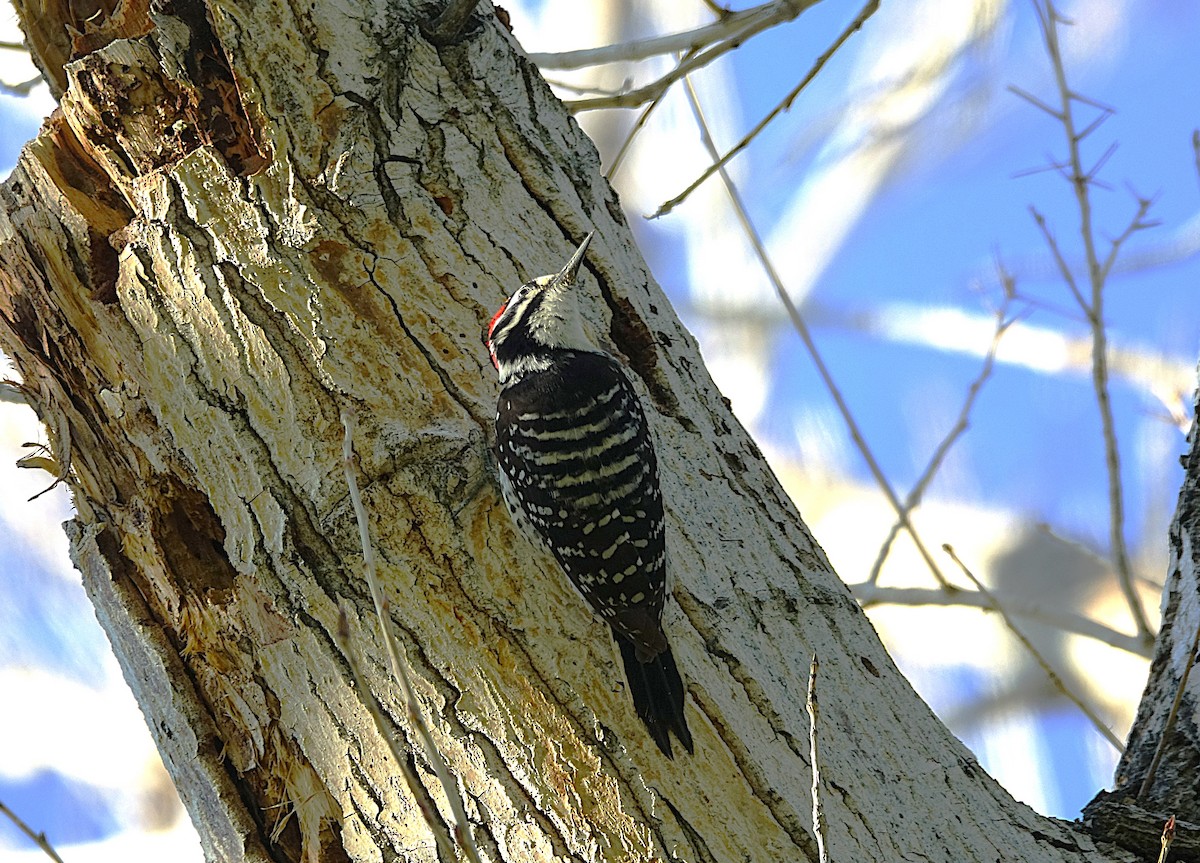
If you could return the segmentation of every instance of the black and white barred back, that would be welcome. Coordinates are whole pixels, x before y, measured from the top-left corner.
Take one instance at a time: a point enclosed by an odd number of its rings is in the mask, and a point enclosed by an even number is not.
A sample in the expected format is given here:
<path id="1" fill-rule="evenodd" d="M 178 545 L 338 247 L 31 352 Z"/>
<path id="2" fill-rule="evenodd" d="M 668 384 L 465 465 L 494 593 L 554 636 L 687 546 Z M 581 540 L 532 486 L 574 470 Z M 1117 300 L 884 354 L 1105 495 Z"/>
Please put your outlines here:
<path id="1" fill-rule="evenodd" d="M 643 408 L 627 375 L 615 358 L 586 344 L 571 289 L 587 240 L 561 273 L 528 282 L 498 311 L 487 332 L 487 343 L 501 378 L 496 425 L 496 453 L 506 503 L 547 545 L 574 586 L 612 630 L 621 651 L 636 711 L 663 752 L 671 756 L 670 732 L 691 752 L 693 743 L 683 714 L 684 688 L 660 622 L 665 597 L 666 563 L 663 508 L 655 452 Z"/>
<path id="2" fill-rule="evenodd" d="M 496 452 L 509 509 L 525 518 L 550 547 L 567 575 L 601 617 L 634 644 L 640 661 L 648 661 L 667 648 L 659 621 L 664 599 L 666 567 L 662 502 L 656 460 L 645 417 L 632 386 L 614 358 L 600 353 L 564 351 L 551 368 L 525 376 L 501 391 L 498 408 Z"/>

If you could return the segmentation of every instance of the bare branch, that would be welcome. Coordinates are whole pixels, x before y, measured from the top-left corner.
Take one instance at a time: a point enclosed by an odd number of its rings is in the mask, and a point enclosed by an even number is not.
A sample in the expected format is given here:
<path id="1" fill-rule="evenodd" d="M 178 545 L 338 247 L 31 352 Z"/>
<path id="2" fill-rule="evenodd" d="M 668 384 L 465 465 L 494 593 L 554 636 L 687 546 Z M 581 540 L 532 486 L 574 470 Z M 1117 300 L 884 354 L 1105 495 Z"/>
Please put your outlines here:
<path id="1" fill-rule="evenodd" d="M 1088 317 L 1092 335 L 1092 380 L 1100 415 L 1108 482 L 1110 518 L 1110 545 L 1118 580 L 1140 637 L 1149 642 L 1154 637 L 1136 588 L 1124 535 L 1124 503 L 1119 453 L 1109 390 L 1107 363 L 1107 336 L 1104 318 L 1104 283 L 1121 243 L 1139 223 L 1149 203 L 1143 202 L 1138 215 L 1124 235 L 1113 243 L 1108 260 L 1102 265 L 1097 254 L 1089 190 L 1093 178 L 1083 170 L 1079 144 L 1082 136 L 1076 132 L 1072 103 L 1081 102 L 1107 112 L 1112 110 L 1072 91 L 1067 83 L 1064 63 L 1059 45 L 1057 24 L 1065 21 L 1055 8 L 1051 0 L 1034 0 L 1047 53 L 1054 71 L 1061 105 L 1061 120 L 1069 150 L 1070 178 L 1080 215 L 1080 233 L 1084 244 L 1090 288 L 1090 298 L 1084 298 L 1043 221 L 1037 216 L 1066 281 L 1077 301 Z"/>
<path id="2" fill-rule="evenodd" d="M 1138 792 L 1137 799 L 1144 799 L 1152 785 L 1166 745 L 1175 724 L 1190 674 L 1197 657 L 1197 652 L 1200 648 L 1200 625 L 1198 625 L 1187 660 L 1181 675 L 1173 703 L 1162 730 L 1153 758 Z"/>
<path id="3" fill-rule="evenodd" d="M 1200 213 L 1195 213 L 1165 235 L 1156 235 L 1155 240 L 1142 243 L 1137 250 L 1125 249 L 1112 268 L 1110 275 L 1136 273 L 1159 268 L 1182 261 L 1189 260 L 1200 254 Z M 1015 264 L 1008 258 L 1009 266 L 1016 280 L 1029 283 L 1045 281 L 1058 272 L 1057 264 L 1051 261 L 1050 256 L 1033 254 Z M 1052 170 L 1060 170 L 1061 165 L 1046 165 L 1012 173 L 1013 178 L 1028 176 Z M 1081 272 L 1084 268 L 1082 254 L 1072 255 L 1065 249 L 1072 272 Z M 987 281 L 981 274 L 972 278 L 978 281 Z M 1153 223 L 1144 221 L 1143 225 L 1148 226 Z"/>
<path id="4" fill-rule="evenodd" d="M 1048 610 L 1043 602 L 1022 600 L 1006 595 L 1002 603 L 1011 615 L 1058 629 L 1063 632 L 1086 637 L 1137 656 L 1150 658 L 1152 648 L 1143 643 L 1138 637 L 1125 634 L 1078 614 Z M 960 589 L 948 592 L 939 588 L 916 588 L 880 587 L 863 582 L 848 586 L 863 609 L 878 605 L 892 605 L 908 607 L 927 606 L 970 607 L 994 610 L 986 597 L 973 591 Z"/>
<path id="5" fill-rule="evenodd" d="M 65 863 L 47 839 L 44 832 L 36 832 L 31 828 L 15 813 L 0 800 L 0 813 L 9 818 L 17 828 L 27 835 L 47 856 L 57 863 Z"/>
<path id="6" fill-rule="evenodd" d="M 428 791 L 416 775 L 396 736 L 394 727 L 388 722 L 362 670 L 362 662 L 351 637 L 348 612 L 339 602 L 339 619 L 335 637 L 339 647 L 346 658 L 358 692 L 374 722 L 377 732 L 387 743 L 395 763 L 399 767 L 411 794 L 438 847 L 440 858 L 454 861 L 455 856 L 442 825 L 438 819 L 437 808 Z"/>
<path id="7" fill-rule="evenodd" d="M 591 84 L 577 84 L 544 76 L 547 83 L 554 87 L 580 95 L 591 95 L 614 96 L 626 91 L 629 84 L 628 80 L 618 88 L 607 87 Z"/>
<path id="8" fill-rule="evenodd" d="M 647 104 L 632 127 L 615 156 L 612 163 L 606 173 L 606 178 L 611 182 L 620 168 L 636 137 L 644 127 L 653 111 L 661 104 L 664 93 Z M 677 63 L 681 63 L 687 58 L 676 56 Z"/>
<path id="9" fill-rule="evenodd" d="M 1100 270 L 1100 278 L 1102 282 L 1106 280 L 1118 256 L 1120 248 L 1128 238 L 1138 231 L 1147 227 L 1142 221 L 1153 201 L 1147 199 L 1139 199 L 1139 205 L 1135 215 L 1121 235 L 1111 241 L 1110 251 Z"/>
<path id="10" fill-rule="evenodd" d="M 1109 105 L 1093 98 L 1080 93 L 1076 91 L 1072 91 L 1069 96 L 1073 100 L 1097 109 L 1106 115 L 1111 115 L 1116 113 L 1116 109 Z M 1057 19 L 1062 23 L 1073 25 L 1073 23 L 1061 17 Z M 1083 137 L 1079 136 L 1080 140 Z"/>
<path id="11" fill-rule="evenodd" d="M 692 49 L 687 52 L 684 59 L 667 73 L 649 84 L 611 96 L 601 96 L 567 102 L 568 108 L 575 113 L 583 111 L 616 108 L 632 108 L 660 98 L 675 83 L 687 75 L 700 69 L 727 53 L 739 47 L 748 39 L 760 32 L 797 16 L 803 9 L 797 9 L 794 14 L 779 20 L 767 20 L 749 27 L 727 39 L 705 49 Z M 784 8 L 792 9 L 791 4 L 783 3 Z"/>
<path id="12" fill-rule="evenodd" d="M 1091 312 L 1089 304 L 1079 289 L 1076 279 L 1064 257 L 1053 233 L 1050 229 L 1043 215 L 1035 207 L 1030 206 L 1030 211 L 1046 242 L 1063 279 L 1071 291 L 1078 304 L 1090 320 Z"/>
<path id="13" fill-rule="evenodd" d="M 1084 129 L 1077 134 L 1077 140 L 1082 141 L 1090 135 L 1112 116 L 1114 112 L 1110 111 L 1104 111 Z"/>
<path id="14" fill-rule="evenodd" d="M 724 42 L 733 47 L 761 31 L 796 18 L 820 0 L 771 0 L 752 8 L 723 15 L 715 22 L 689 31 L 593 48 L 563 52 L 528 54 L 529 59 L 542 70 L 553 69 L 567 70 L 618 62 L 639 62 L 653 57 L 680 52 L 699 52 L 712 45 Z"/>
<path id="15" fill-rule="evenodd" d="M 975 586 L 977 591 L 985 597 L 1013 635 L 1030 654 L 1042 669 L 1056 689 L 1075 704 L 1092 723 L 1097 730 L 1118 752 L 1123 752 L 1124 748 L 1121 742 L 1094 710 L 1068 688 L 1065 683 L 1027 637 L 1022 633 L 1006 610 L 965 564 L 959 559 L 950 545 L 946 544 L 942 547 L 963 573 Z"/>
<path id="16" fill-rule="evenodd" d="M 743 203 L 739 192 L 725 168 L 716 160 L 714 169 L 720 176 L 740 224 L 770 282 L 836 406 L 856 447 L 862 455 L 873 477 L 913 540 L 914 544 L 939 585 L 948 590 L 957 590 L 945 577 L 908 518 L 896 493 L 888 481 L 817 347 L 803 318 L 790 297 Z M 697 96 L 690 80 L 685 80 L 685 91 L 695 115 L 703 143 L 714 160 L 720 159 Z"/>
<path id="17" fill-rule="evenodd" d="M 1099 182 L 1095 178 L 1097 174 L 1118 149 L 1117 143 L 1113 142 L 1104 152 L 1084 175 L 1086 182 L 1103 187 L 1106 185 Z M 1077 140 L 1081 140 L 1085 136 L 1081 133 L 1075 136 Z"/>
<path id="18" fill-rule="evenodd" d="M 1054 118 L 1061 121 L 1062 117 L 1061 113 L 1024 89 L 1012 84 L 1006 88 L 1015 95 L 1025 100 L 1035 107 L 1045 112 Z"/>
<path id="19" fill-rule="evenodd" d="M 1007 317 L 1012 295 L 1010 279 L 1003 304 L 996 314 L 996 328 L 979 374 L 969 387 L 957 420 L 935 449 L 928 463 L 907 497 L 903 503 L 904 518 L 894 522 L 880 549 L 867 580 L 868 584 L 876 584 L 895 538 L 903 527 L 903 523 L 920 503 L 925 491 L 954 445 L 969 427 L 970 415 L 977 397 L 993 371 L 997 349 L 1004 334 L 1017 319 Z"/>
<path id="20" fill-rule="evenodd" d="M 1037 167 L 1024 169 L 1014 172 L 1011 176 L 1014 178 L 1021 178 L 1033 176 L 1051 171 L 1065 175 L 1065 165 L 1055 161 L 1047 155 L 1047 164 Z"/>
<path id="21" fill-rule="evenodd" d="M 878 9 L 879 0 L 869 0 L 852 22 L 817 60 L 798 85 L 760 121 L 746 136 L 723 155 L 715 158 L 714 164 L 705 170 L 698 178 L 679 194 L 663 204 L 648 218 L 657 218 L 668 214 L 702 184 L 751 143 L 758 134 L 778 116 L 790 109 L 792 103 L 840 48 Z"/>
<path id="22" fill-rule="evenodd" d="M 649 84 L 609 96 L 600 96 L 566 102 L 573 114 L 589 110 L 620 108 L 634 108 L 661 98 L 674 83 L 689 74 L 702 68 L 737 46 L 734 42 L 725 42 L 702 53 L 689 53 L 685 59 L 660 78 Z"/>
<path id="23" fill-rule="evenodd" d="M 827 845 L 827 826 L 821 793 L 821 781 L 818 740 L 819 714 L 819 706 L 817 698 L 816 685 L 819 663 L 818 656 L 814 653 L 810 666 L 806 705 L 810 721 L 810 759 L 812 774 L 811 792 L 812 796 L 812 818 L 815 838 L 817 843 L 819 863 L 830 863 Z"/>

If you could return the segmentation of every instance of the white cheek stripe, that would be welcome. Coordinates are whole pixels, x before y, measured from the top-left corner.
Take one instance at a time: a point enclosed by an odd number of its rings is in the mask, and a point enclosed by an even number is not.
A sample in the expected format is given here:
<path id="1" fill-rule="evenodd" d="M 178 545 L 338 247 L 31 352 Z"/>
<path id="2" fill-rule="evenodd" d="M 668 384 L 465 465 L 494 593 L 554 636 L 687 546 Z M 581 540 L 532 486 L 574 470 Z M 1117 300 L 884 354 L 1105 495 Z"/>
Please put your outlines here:
<path id="1" fill-rule="evenodd" d="M 499 369 L 499 381 L 503 384 L 514 378 L 519 378 L 532 372 L 540 372 L 549 369 L 552 361 L 546 356 L 525 356 L 513 362 L 501 362 Z"/>

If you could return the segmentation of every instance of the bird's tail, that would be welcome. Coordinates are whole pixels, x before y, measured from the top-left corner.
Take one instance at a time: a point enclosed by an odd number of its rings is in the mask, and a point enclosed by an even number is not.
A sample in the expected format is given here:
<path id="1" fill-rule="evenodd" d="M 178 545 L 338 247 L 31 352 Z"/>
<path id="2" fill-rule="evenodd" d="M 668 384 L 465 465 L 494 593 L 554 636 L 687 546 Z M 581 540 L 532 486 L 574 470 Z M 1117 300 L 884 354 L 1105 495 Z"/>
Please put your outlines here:
<path id="1" fill-rule="evenodd" d="M 638 660 L 635 645 L 626 637 L 615 633 L 620 648 L 636 712 L 645 724 L 656 744 L 668 758 L 673 758 L 669 733 L 673 732 L 689 753 L 693 753 L 693 741 L 684 716 L 684 685 L 669 647 L 645 663 Z"/>

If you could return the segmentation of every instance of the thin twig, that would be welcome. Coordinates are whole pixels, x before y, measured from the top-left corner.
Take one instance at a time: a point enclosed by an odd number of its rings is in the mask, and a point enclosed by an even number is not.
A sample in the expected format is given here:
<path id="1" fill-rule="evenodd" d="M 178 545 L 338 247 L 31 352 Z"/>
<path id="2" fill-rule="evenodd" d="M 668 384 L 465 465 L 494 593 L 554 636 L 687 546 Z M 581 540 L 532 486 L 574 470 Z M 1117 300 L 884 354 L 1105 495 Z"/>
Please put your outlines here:
<path id="1" fill-rule="evenodd" d="M 718 164 L 716 169 L 726 190 L 741 226 L 787 314 L 832 398 L 854 443 L 866 462 L 871 474 L 909 533 L 916 547 L 940 586 L 947 590 L 957 590 L 944 576 L 910 521 L 904 513 L 902 505 L 870 448 L 860 428 L 817 347 L 803 318 L 790 297 L 742 201 L 736 186 L 726 170 Z M 718 154 L 697 96 L 690 79 L 684 79 L 685 91 L 696 118 L 702 142 L 714 160 L 718 160 Z"/>
<path id="2" fill-rule="evenodd" d="M 1200 648 L 1200 624 L 1198 624 L 1188 657 L 1180 679 L 1172 706 L 1163 727 L 1153 758 L 1138 792 L 1138 798 L 1143 799 L 1149 791 L 1155 777 L 1164 752 L 1167 741 L 1173 729 L 1192 668 L 1197 658 L 1197 652 Z"/>
<path id="3" fill-rule="evenodd" d="M 798 15 L 803 9 L 787 2 L 780 4 L 789 14 L 767 18 L 704 50 L 689 50 L 684 59 L 668 72 L 649 84 L 609 96 L 599 96 L 566 102 L 568 109 L 574 113 L 590 110 L 637 107 L 647 102 L 660 98 L 672 85 L 686 76 L 708 65 L 723 55 L 740 47 L 750 38 L 765 30 L 790 20 Z M 804 9 L 810 4 L 800 4 Z"/>
<path id="4" fill-rule="evenodd" d="M 926 490 L 955 443 L 968 429 L 971 415 L 976 399 L 993 371 L 996 353 L 1003 335 L 1017 319 L 1007 317 L 1013 294 L 1010 280 L 1006 285 L 1003 304 L 996 314 L 996 327 L 979 374 L 969 387 L 957 420 L 935 449 L 928 463 L 907 497 L 903 503 L 904 519 L 909 518 L 920 502 Z M 903 528 L 903 519 L 898 518 L 893 524 L 878 553 L 867 580 L 872 585 L 877 583 L 893 542 Z"/>
<path id="5" fill-rule="evenodd" d="M 818 849 L 819 863 L 829 863 L 826 837 L 827 827 L 822 798 L 820 791 L 821 781 L 818 746 L 819 709 L 816 690 L 816 684 L 819 665 L 818 656 L 814 653 L 810 666 L 806 706 L 810 721 L 810 758 L 812 773 L 811 791 L 812 795 L 812 820 Z"/>
<path id="6" fill-rule="evenodd" d="M 987 598 L 994 611 L 999 615 L 1009 630 L 1040 666 L 1055 688 L 1077 706 L 1106 740 L 1120 753 L 1124 751 L 1123 744 L 1107 726 L 1101 718 L 1078 696 L 1073 693 L 1049 663 L 1017 626 L 1007 610 L 998 602 L 994 596 L 962 561 L 958 557 L 950 544 L 944 544 L 943 549 L 975 587 L 978 592 Z"/>
<path id="7" fill-rule="evenodd" d="M 761 120 L 746 136 L 723 155 L 714 158 L 714 164 L 706 169 L 698 178 L 679 194 L 663 204 L 649 218 L 658 218 L 669 213 L 716 172 L 723 169 L 730 160 L 748 146 L 761 131 L 779 115 L 789 110 L 793 102 L 848 39 L 863 26 L 879 7 L 879 0 L 869 0 L 852 22 L 817 60 L 798 85 Z"/>
<path id="8" fill-rule="evenodd" d="M 1128 635 L 1084 616 L 1070 612 L 1057 612 L 1046 609 L 1044 602 L 1024 600 L 1005 595 L 1002 600 L 1004 606 L 1013 616 L 1036 622 L 1064 632 L 1089 638 L 1139 657 L 1150 658 L 1153 648 L 1134 636 Z M 880 587 L 861 582 L 848 585 L 855 598 L 864 609 L 879 605 L 893 605 L 907 607 L 931 606 L 970 607 L 993 610 L 987 597 L 970 590 L 962 589 L 949 593 L 939 588 Z"/>
<path id="9" fill-rule="evenodd" d="M 1010 84 L 1007 88 L 1012 93 L 1025 100 L 1034 106 L 1045 112 L 1055 119 L 1061 121 L 1062 117 L 1061 113 L 1048 105 L 1029 92 L 1015 85 Z"/>
<path id="10" fill-rule="evenodd" d="M 1043 215 L 1035 207 L 1030 206 L 1030 211 L 1045 240 L 1063 280 L 1070 290 L 1077 303 L 1087 317 L 1091 317 L 1091 308 L 1089 303 L 1082 294 L 1072 271 L 1058 245 L 1055 237 Z"/>
<path id="11" fill-rule="evenodd" d="M 394 726 L 388 722 L 362 670 L 362 662 L 352 641 L 348 612 L 339 603 L 339 618 L 335 638 L 343 654 L 347 658 L 356 688 L 375 724 L 377 732 L 385 740 L 417 806 L 438 847 L 440 859 L 455 860 L 454 853 L 432 798 L 413 770 L 396 736 Z"/>
<path id="12" fill-rule="evenodd" d="M 606 179 L 611 182 L 620 168 L 636 137 L 644 127 L 653 111 L 662 103 L 662 98 L 666 91 L 647 104 L 631 128 L 628 134 L 614 157 L 612 163 L 606 172 Z M 687 58 L 677 55 L 676 62 L 681 63 Z"/>
<path id="13" fill-rule="evenodd" d="M 723 42 L 732 43 L 732 48 L 764 29 L 793 20 L 820 0 L 772 0 L 751 8 L 723 15 L 715 22 L 687 31 L 593 48 L 562 52 L 528 54 L 529 59 L 542 70 L 553 69 L 568 70 L 619 62 L 638 62 L 657 56 L 679 52 L 698 52 L 712 45 Z"/>
<path id="14" fill-rule="evenodd" d="M 455 819 L 454 832 L 456 842 L 471 863 L 480 863 L 465 811 L 464 805 L 456 784 L 434 740 L 422 713 L 407 672 L 400 661 L 393 633 L 389 604 L 378 581 L 373 545 L 370 538 L 368 517 L 359 491 L 354 464 L 353 435 L 354 412 L 350 407 L 342 411 L 342 420 L 345 431 L 343 450 L 343 464 L 350 497 L 356 516 L 364 557 L 365 574 L 379 621 L 381 633 L 393 674 L 401 683 L 405 697 L 407 717 L 421 738 L 428 762 L 433 767 L 450 805 Z"/>
<path id="15" fill-rule="evenodd" d="M 1105 279 L 1120 245 L 1128 235 L 1144 226 L 1140 223 L 1150 202 L 1140 200 L 1138 213 L 1125 233 L 1113 243 L 1107 263 L 1102 265 L 1097 252 L 1089 192 L 1093 171 L 1084 172 L 1079 146 L 1083 136 L 1076 132 L 1073 103 L 1077 101 L 1095 105 L 1103 111 L 1112 110 L 1083 98 L 1069 87 L 1058 38 L 1058 23 L 1068 23 L 1059 14 L 1051 0 L 1034 1 L 1048 56 L 1054 71 L 1061 108 L 1059 119 L 1064 129 L 1069 155 L 1070 178 L 1080 215 L 1080 233 L 1084 244 L 1091 298 L 1084 299 L 1077 287 L 1072 287 L 1073 293 L 1088 317 L 1093 339 L 1092 360 L 1092 380 L 1100 415 L 1105 449 L 1109 496 L 1111 549 L 1119 583 L 1140 637 L 1149 642 L 1153 636 L 1146 614 L 1136 590 L 1124 534 L 1124 504 L 1119 453 L 1109 389 L 1107 365 L 1107 336 L 1104 319 L 1104 295 Z"/>
<path id="16" fill-rule="evenodd" d="M 1111 241 L 1109 254 L 1102 265 L 1099 274 L 1101 282 L 1106 282 L 1116 260 L 1121 247 L 1135 232 L 1149 228 L 1153 224 L 1142 221 L 1154 201 L 1136 196 L 1138 200 L 1138 208 L 1134 216 L 1121 235 Z"/>
<path id="17" fill-rule="evenodd" d="M 41 849 L 44 853 L 57 863 L 65 863 L 49 842 L 44 832 L 36 832 L 30 827 L 14 812 L 0 800 L 0 812 L 6 816 Z"/>

